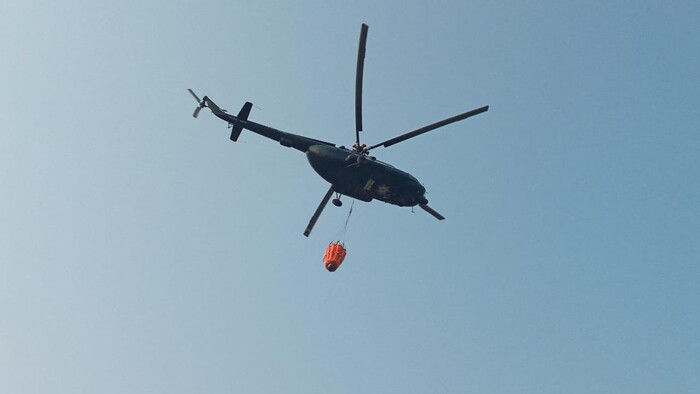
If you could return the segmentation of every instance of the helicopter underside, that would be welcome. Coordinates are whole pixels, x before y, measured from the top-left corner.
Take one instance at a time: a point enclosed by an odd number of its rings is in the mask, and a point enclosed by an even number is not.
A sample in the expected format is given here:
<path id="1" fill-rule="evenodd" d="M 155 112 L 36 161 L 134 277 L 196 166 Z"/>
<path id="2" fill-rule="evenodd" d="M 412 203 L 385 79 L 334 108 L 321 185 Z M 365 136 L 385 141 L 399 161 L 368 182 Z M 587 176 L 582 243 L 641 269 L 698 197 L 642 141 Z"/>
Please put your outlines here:
<path id="1" fill-rule="evenodd" d="M 321 145 L 315 145 L 310 147 L 306 154 L 311 166 L 322 178 L 331 183 L 333 191 L 359 200 L 368 202 L 375 199 L 398 206 L 414 206 L 420 204 L 427 204 L 427 200 L 424 195 L 426 190 L 414 177 L 385 163 L 378 161 L 370 156 L 361 155 L 347 149 Z"/>

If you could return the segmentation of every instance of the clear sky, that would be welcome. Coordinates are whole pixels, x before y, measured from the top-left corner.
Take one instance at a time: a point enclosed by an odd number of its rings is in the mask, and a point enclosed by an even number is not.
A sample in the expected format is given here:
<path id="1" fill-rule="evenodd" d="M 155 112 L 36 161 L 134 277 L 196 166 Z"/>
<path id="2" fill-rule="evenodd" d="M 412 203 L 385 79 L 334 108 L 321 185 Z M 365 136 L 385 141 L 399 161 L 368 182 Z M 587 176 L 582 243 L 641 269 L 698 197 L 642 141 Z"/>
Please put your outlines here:
<path id="1" fill-rule="evenodd" d="M 541 1 L 309 2 L 263 1 L 45 1 L 3 1 L 0 17 L 0 393 L 700 393 L 700 135 L 700 4 L 696 1 Z M 378 202 L 356 203 L 346 239 L 348 258 L 333 275 L 322 268 L 323 250 L 343 226 L 349 205 L 327 208 L 309 239 L 301 233 L 329 185 L 314 173 L 301 153 L 246 131 L 234 145 L 225 124 L 206 110 L 194 121 L 188 87 L 235 112 L 248 100 L 256 105 L 249 119 L 288 131 L 349 146 L 354 138 L 354 77 L 359 30 L 363 21 L 370 26 L 365 67 L 364 142 L 373 143 L 488 103 L 489 112 L 374 154 L 417 177 L 428 188 L 430 203 L 448 219 L 440 223 L 425 213 Z"/>

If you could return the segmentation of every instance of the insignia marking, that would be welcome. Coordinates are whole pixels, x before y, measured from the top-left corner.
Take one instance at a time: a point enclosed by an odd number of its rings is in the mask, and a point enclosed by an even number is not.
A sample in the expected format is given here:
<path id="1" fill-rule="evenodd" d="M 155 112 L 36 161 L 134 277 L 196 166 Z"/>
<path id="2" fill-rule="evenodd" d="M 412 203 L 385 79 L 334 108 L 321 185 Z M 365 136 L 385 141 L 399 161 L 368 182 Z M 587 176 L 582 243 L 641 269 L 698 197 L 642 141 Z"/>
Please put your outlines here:
<path id="1" fill-rule="evenodd" d="M 390 187 L 387 185 L 379 185 L 377 189 L 377 193 L 380 195 L 385 197 L 389 195 L 390 191 Z"/>

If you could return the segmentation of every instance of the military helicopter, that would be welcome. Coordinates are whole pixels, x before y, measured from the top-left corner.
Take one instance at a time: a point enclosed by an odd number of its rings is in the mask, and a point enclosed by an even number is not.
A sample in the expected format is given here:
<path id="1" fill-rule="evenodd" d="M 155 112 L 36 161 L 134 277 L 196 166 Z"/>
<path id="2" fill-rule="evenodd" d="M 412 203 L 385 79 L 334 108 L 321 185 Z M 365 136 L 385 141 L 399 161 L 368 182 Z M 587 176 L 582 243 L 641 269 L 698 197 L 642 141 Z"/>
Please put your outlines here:
<path id="1" fill-rule="evenodd" d="M 218 106 L 205 95 L 201 100 L 191 89 L 187 89 L 198 103 L 192 117 L 197 118 L 202 108 L 209 108 L 215 116 L 227 122 L 231 130 L 230 140 L 236 142 L 244 128 L 255 133 L 279 142 L 283 146 L 293 148 L 305 153 L 312 168 L 331 185 L 306 227 L 304 235 L 308 237 L 322 212 L 334 193 L 333 205 L 342 206 L 340 198 L 344 195 L 362 201 L 369 202 L 374 199 L 402 207 L 418 206 L 439 220 L 444 220 L 443 216 L 429 206 L 425 195 L 426 191 L 422 184 L 413 176 L 375 158 L 369 153 L 374 149 L 380 147 L 388 147 L 444 126 L 488 111 L 489 107 L 485 106 L 442 120 L 368 147 L 360 142 L 360 133 L 363 129 L 362 120 L 362 98 L 363 74 L 368 25 L 362 23 L 359 44 L 356 74 L 355 99 L 355 110 L 356 140 L 351 149 L 328 142 L 282 131 L 248 120 L 253 104 L 247 101 L 235 117 Z"/>

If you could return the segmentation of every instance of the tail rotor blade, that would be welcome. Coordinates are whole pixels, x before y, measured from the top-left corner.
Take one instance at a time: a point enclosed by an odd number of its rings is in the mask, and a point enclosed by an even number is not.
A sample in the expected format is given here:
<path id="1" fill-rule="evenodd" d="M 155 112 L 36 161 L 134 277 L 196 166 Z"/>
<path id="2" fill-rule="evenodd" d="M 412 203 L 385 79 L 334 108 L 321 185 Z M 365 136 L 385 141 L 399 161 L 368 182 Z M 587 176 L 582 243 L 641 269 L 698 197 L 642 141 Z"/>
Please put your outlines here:
<path id="1" fill-rule="evenodd" d="M 366 45 L 368 29 L 368 25 L 362 23 L 358 51 L 356 77 L 355 100 L 356 124 L 356 140 L 358 147 L 360 144 L 359 132 L 363 130 L 362 121 L 362 99 L 363 77 L 364 62 L 366 49 Z"/>
<path id="2" fill-rule="evenodd" d="M 201 104 L 202 101 L 200 99 L 191 89 L 187 89 L 190 94 L 194 97 L 198 104 Z"/>
<path id="3" fill-rule="evenodd" d="M 198 118 L 199 112 L 200 112 L 202 108 L 203 107 L 199 106 L 195 108 L 193 115 L 194 118 Z"/>
<path id="4" fill-rule="evenodd" d="M 330 199 L 332 195 L 333 191 L 332 186 L 323 198 L 320 204 L 310 220 L 304 232 L 304 236 L 308 237 L 325 207 Z"/>
<path id="5" fill-rule="evenodd" d="M 436 211 L 434 210 L 426 204 L 421 204 L 418 206 L 424 210 L 434 217 L 439 220 L 443 220 L 446 218 L 444 217 Z"/>

